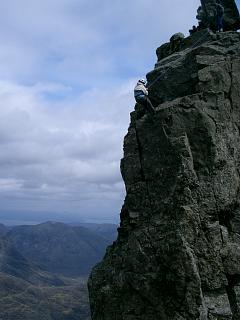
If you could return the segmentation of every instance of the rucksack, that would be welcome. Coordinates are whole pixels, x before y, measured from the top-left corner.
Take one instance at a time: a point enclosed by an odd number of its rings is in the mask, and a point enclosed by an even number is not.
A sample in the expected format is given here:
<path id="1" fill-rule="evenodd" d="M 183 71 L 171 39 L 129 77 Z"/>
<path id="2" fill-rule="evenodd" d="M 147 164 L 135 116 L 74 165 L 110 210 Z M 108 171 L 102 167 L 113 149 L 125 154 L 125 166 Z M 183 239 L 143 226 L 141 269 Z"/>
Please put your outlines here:
<path id="1" fill-rule="evenodd" d="M 224 14 L 224 8 L 221 4 L 217 4 L 216 7 L 217 13 L 220 17 L 221 16 Z"/>

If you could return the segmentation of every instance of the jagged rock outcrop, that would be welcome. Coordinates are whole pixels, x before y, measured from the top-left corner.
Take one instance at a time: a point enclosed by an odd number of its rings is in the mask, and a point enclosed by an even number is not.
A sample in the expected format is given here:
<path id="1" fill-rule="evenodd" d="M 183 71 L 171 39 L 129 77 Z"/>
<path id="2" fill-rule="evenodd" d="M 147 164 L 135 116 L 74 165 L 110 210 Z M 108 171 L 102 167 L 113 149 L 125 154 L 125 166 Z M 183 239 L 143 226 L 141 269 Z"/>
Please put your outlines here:
<path id="1" fill-rule="evenodd" d="M 143 111 L 139 104 L 131 115 L 131 121 L 128 132 L 124 140 L 124 157 L 121 163 L 121 171 L 125 183 L 127 195 L 121 213 L 121 223 L 117 241 L 109 248 L 103 261 L 95 267 L 89 280 L 90 301 L 93 320 L 205 320 L 240 319 L 240 126 L 240 34 L 236 32 L 229 32 L 214 34 L 207 30 L 195 33 L 190 37 L 182 40 L 182 45 L 172 52 L 168 43 L 157 50 L 158 61 L 154 70 L 147 75 L 150 86 L 150 96 L 156 107 L 157 114 L 153 119 Z"/>

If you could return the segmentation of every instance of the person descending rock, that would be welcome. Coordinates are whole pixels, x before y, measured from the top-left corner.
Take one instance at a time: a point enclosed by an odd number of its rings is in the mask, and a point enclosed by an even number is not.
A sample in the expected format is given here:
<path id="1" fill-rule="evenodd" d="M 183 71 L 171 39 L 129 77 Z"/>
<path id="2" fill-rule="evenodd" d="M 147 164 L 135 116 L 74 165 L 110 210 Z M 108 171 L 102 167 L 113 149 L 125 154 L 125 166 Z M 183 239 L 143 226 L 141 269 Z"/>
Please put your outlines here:
<path id="1" fill-rule="evenodd" d="M 134 89 L 134 95 L 136 102 L 144 106 L 148 111 L 150 113 L 153 115 L 155 114 L 155 110 L 148 96 L 148 90 L 146 86 L 146 80 L 144 79 L 140 79 L 137 83 Z"/>
<path id="2" fill-rule="evenodd" d="M 215 31 L 220 32 L 224 31 L 223 30 L 223 24 L 224 8 L 222 4 L 221 5 L 221 0 L 216 0 L 216 18 L 217 30 Z"/>

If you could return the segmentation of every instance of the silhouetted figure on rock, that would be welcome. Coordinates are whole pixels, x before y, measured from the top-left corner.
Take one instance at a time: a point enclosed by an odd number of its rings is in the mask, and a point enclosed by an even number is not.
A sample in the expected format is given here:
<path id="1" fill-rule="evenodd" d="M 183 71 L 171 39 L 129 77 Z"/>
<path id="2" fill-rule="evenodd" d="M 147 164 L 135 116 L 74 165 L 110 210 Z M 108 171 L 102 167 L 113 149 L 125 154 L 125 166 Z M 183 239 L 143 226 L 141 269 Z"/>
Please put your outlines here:
<path id="1" fill-rule="evenodd" d="M 146 86 L 146 82 L 144 79 L 140 79 L 137 83 L 134 89 L 134 95 L 136 102 L 144 106 L 150 114 L 154 115 L 155 114 L 155 110 L 148 96 L 148 90 Z"/>
<path id="2" fill-rule="evenodd" d="M 197 32 L 198 30 L 198 29 L 195 25 L 192 27 L 193 28 L 189 30 L 190 35 L 191 35 Z"/>
<path id="3" fill-rule="evenodd" d="M 223 21 L 224 13 L 224 9 L 223 5 L 222 5 L 220 0 L 216 0 L 216 21 L 217 29 L 216 27 L 217 31 L 216 29 L 217 32 L 222 32 L 223 30 Z"/>
<path id="4" fill-rule="evenodd" d="M 240 21 L 239 12 L 235 0 L 220 0 L 222 1 L 214 0 L 201 0 L 201 5 L 198 9 L 197 18 L 199 21 L 199 29 L 209 28 L 214 31 L 220 31 L 221 28 L 225 31 L 237 31 L 240 27 Z"/>
<path id="5" fill-rule="evenodd" d="M 202 6 L 199 6 L 197 10 L 197 15 L 196 17 L 199 22 L 198 29 L 203 29 L 207 27 L 207 21 L 206 12 L 204 10 Z"/>

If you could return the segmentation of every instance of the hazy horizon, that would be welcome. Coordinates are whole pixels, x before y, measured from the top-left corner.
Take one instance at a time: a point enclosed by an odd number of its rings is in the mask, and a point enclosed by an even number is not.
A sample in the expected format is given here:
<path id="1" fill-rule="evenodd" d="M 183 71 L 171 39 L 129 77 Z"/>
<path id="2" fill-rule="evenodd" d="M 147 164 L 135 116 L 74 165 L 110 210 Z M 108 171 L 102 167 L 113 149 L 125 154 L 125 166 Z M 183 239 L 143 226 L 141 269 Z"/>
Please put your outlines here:
<path id="1" fill-rule="evenodd" d="M 0 222 L 6 226 L 30 225 L 34 225 L 49 222 L 58 222 L 68 224 L 79 224 L 83 223 L 102 224 L 118 224 L 118 218 L 115 222 L 110 218 L 106 218 L 102 217 L 99 219 L 91 218 L 93 219 L 83 219 L 79 218 L 77 214 L 68 215 L 67 213 L 47 212 L 40 212 L 32 211 L 26 212 L 18 211 L 20 212 L 12 211 L 6 211 L 0 213 L 1 218 Z M 16 217 L 20 217 L 20 219 L 16 219 Z"/>

